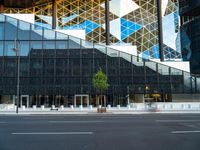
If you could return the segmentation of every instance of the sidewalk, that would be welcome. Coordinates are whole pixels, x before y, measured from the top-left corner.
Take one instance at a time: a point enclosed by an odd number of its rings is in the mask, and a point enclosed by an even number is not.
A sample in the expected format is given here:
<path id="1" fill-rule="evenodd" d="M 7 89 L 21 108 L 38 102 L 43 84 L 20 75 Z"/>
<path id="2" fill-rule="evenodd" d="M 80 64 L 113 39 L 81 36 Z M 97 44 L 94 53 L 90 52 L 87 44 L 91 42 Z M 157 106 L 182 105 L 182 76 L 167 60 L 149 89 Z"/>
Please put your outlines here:
<path id="1" fill-rule="evenodd" d="M 130 114 L 170 114 L 189 113 L 200 113 L 200 109 L 198 110 L 169 110 L 151 111 L 147 109 L 148 110 L 141 110 L 129 109 L 125 107 L 123 108 L 113 108 L 107 109 L 107 112 L 105 113 L 97 113 L 97 108 L 85 108 L 79 109 L 81 108 L 76 108 L 70 109 L 72 108 L 67 108 L 55 110 L 51 110 L 50 108 L 46 108 L 42 110 L 41 108 L 33 109 L 34 108 L 29 108 L 24 110 L 20 108 L 18 114 L 25 115 L 46 115 L 80 115 L 105 114 L 123 114 L 121 115 Z M 11 110 L 0 110 L 0 115 L 15 115 L 16 113 L 17 112 L 13 109 L 9 109 Z"/>

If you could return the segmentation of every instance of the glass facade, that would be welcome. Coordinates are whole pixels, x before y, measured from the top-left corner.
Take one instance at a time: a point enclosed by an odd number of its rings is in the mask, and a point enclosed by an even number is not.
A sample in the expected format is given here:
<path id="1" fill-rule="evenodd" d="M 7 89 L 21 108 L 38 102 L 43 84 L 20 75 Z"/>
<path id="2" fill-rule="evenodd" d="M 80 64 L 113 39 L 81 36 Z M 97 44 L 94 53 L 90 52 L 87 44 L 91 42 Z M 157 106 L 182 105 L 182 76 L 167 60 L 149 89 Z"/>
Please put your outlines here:
<path id="1" fill-rule="evenodd" d="M 87 94 L 91 96 L 91 100 L 96 95 L 96 91 L 92 85 L 92 77 L 100 68 L 104 71 L 108 77 L 110 87 L 104 93 L 108 99 L 107 103 L 118 104 L 116 103 L 126 104 L 126 94 L 152 94 L 156 93 L 165 94 L 194 93 L 200 92 L 199 89 L 198 78 L 192 77 L 189 73 L 151 61 L 109 48 L 103 46 L 103 45 L 91 43 L 83 40 L 44 28 L 37 29 L 37 26 L 15 19 L 2 15 L 0 15 L 1 20 L 0 25 L 2 28 L 1 36 L 3 37 L 0 41 L 0 50 L 1 54 L 0 59 L 0 95 L 16 95 L 17 75 L 17 59 L 13 50 L 15 46 L 15 40 L 19 41 L 20 59 L 20 95 L 29 95 L 36 99 L 42 97 L 40 100 L 47 97 L 52 98 L 48 101 L 48 105 L 52 104 L 52 99 L 57 96 L 66 96 L 70 99 L 77 94 Z M 30 105 L 37 103 L 34 100 Z M 12 31 L 13 35 L 9 33 L 7 33 Z"/>
<path id="2" fill-rule="evenodd" d="M 182 55 L 184 60 L 190 61 L 190 69 L 192 74 L 200 75 L 200 67 L 199 69 L 200 63 L 200 31 L 199 33 L 200 29 L 200 1 L 194 0 L 195 1 L 181 0 L 180 3 L 180 12 L 182 20 L 181 33 L 181 41 Z"/>
<path id="3" fill-rule="evenodd" d="M 109 14 L 110 26 L 110 43 L 114 45 L 122 45 L 124 44 L 137 46 L 137 55 L 146 59 L 159 59 L 158 29 L 157 18 L 157 7 L 156 0 L 110 0 L 110 10 Z M 56 23 L 57 29 L 66 30 L 84 30 L 86 35 L 86 40 L 97 43 L 105 43 L 106 36 L 105 25 L 105 0 L 56 0 L 56 9 L 57 7 L 56 16 L 57 16 Z M 179 25 L 178 4 L 178 0 L 163 0 L 162 3 L 163 35 L 164 51 L 164 55 L 167 60 L 174 59 L 182 59 L 180 48 L 179 34 Z M 38 26 L 42 26 L 51 29 L 52 27 L 52 3 L 48 2 L 44 3 L 44 0 L 38 0 L 35 6 L 26 8 L 13 8 L 5 7 L 2 13 L 17 13 L 28 14 L 32 13 L 35 14 L 35 22 Z"/>

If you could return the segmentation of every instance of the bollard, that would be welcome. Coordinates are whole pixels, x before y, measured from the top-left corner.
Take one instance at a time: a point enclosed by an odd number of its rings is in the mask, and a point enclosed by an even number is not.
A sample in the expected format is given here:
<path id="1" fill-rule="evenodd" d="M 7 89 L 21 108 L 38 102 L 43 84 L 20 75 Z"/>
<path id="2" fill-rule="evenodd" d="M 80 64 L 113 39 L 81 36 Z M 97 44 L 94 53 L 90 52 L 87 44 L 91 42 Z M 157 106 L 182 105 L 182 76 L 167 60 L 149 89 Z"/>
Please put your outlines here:
<path id="1" fill-rule="evenodd" d="M 53 105 L 52 104 L 51 109 L 55 109 L 55 105 Z"/>
<path id="2" fill-rule="evenodd" d="M 60 106 L 61 110 L 64 110 L 64 106 L 62 105 Z"/>
<path id="3" fill-rule="evenodd" d="M 110 103 L 108 106 L 107 104 L 107 108 L 110 109 L 111 107 Z"/>
<path id="4" fill-rule="evenodd" d="M 130 105 L 127 105 L 127 109 L 130 109 Z"/>
<path id="5" fill-rule="evenodd" d="M 83 106 L 81 105 L 79 105 L 79 109 L 82 110 L 83 108 Z"/>
<path id="6" fill-rule="evenodd" d="M 36 110 L 36 105 L 33 105 L 33 110 Z"/>
<path id="7" fill-rule="evenodd" d="M 44 105 L 41 105 L 41 110 L 44 110 Z"/>
<path id="8" fill-rule="evenodd" d="M 74 109 L 74 106 L 72 105 L 69 106 L 71 107 L 69 108 Z"/>
<path id="9" fill-rule="evenodd" d="M 22 106 L 22 110 L 25 110 L 26 109 L 24 105 Z"/>
<path id="10" fill-rule="evenodd" d="M 91 105 L 89 105 L 90 110 L 94 109 L 93 108 L 93 106 Z"/>
<path id="11" fill-rule="evenodd" d="M 120 105 L 117 105 L 117 108 L 120 109 Z"/>

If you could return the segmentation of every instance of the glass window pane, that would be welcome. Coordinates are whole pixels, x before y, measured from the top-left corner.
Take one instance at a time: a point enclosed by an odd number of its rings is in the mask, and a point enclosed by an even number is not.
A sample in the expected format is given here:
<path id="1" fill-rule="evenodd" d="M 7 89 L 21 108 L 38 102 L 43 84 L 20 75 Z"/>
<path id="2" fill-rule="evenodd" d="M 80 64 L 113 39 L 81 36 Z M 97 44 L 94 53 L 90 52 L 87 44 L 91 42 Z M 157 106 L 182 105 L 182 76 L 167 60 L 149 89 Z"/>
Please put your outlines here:
<path id="1" fill-rule="evenodd" d="M 68 45 L 68 41 L 56 41 L 56 49 L 67 49 Z"/>
<path id="2" fill-rule="evenodd" d="M 55 41 L 43 41 L 43 48 L 46 49 L 55 49 Z"/>
<path id="3" fill-rule="evenodd" d="M 15 56 L 16 54 L 13 49 L 14 47 L 14 41 L 10 42 L 5 42 L 5 48 L 4 55 L 7 56 Z"/>
<path id="4" fill-rule="evenodd" d="M 69 38 L 70 37 L 66 34 L 60 33 L 61 32 L 56 32 L 56 39 L 59 40 L 68 40 Z"/>
<path id="5" fill-rule="evenodd" d="M 6 17 L 5 30 L 5 34 L 6 32 L 5 36 L 5 40 L 13 40 L 17 39 L 17 20 L 9 17 Z"/>
<path id="6" fill-rule="evenodd" d="M 4 23 L 0 23 L 0 40 L 3 40 L 4 38 Z"/>
<path id="7" fill-rule="evenodd" d="M 80 46 L 81 42 L 81 40 L 75 37 L 69 36 L 69 48 L 74 49 L 82 47 Z"/>
<path id="8" fill-rule="evenodd" d="M 51 30 L 48 30 L 44 29 L 44 40 L 55 40 L 55 32 Z"/>
<path id="9" fill-rule="evenodd" d="M 31 49 L 42 49 L 42 41 L 32 41 L 31 44 Z"/>
<path id="10" fill-rule="evenodd" d="M 20 43 L 20 55 L 23 56 L 28 56 L 29 52 L 29 42 L 25 41 L 21 42 Z"/>
<path id="11" fill-rule="evenodd" d="M 0 42 L 0 56 L 3 56 L 3 42 Z"/>
<path id="12" fill-rule="evenodd" d="M 43 34 L 43 28 L 42 28 L 39 26 L 35 25 L 31 25 L 31 40 L 42 40 L 43 36 L 42 38 Z"/>
<path id="13" fill-rule="evenodd" d="M 29 39 L 30 33 L 29 35 L 30 31 L 30 24 L 22 21 L 19 21 L 18 35 L 18 39 L 21 40 L 29 40 Z"/>
<path id="14" fill-rule="evenodd" d="M 4 22 L 5 20 L 5 16 L 0 14 L 0 22 Z"/>

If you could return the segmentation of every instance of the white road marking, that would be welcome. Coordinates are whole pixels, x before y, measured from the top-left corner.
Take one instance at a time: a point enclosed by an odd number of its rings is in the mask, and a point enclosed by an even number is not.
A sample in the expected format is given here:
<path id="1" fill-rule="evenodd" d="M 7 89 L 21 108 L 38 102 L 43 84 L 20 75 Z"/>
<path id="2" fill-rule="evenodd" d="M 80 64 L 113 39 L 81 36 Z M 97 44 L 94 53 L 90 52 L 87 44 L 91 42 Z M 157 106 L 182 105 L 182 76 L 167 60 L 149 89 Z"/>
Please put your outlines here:
<path id="1" fill-rule="evenodd" d="M 176 134 L 180 134 L 193 133 L 200 133 L 200 130 L 196 130 L 192 131 L 173 131 L 170 133 Z"/>
<path id="2" fill-rule="evenodd" d="M 51 116 L 51 118 L 47 117 L 49 118 L 44 118 L 40 117 L 42 118 L 22 118 L 24 119 L 31 120 L 35 120 L 33 119 L 38 120 L 51 119 L 53 118 Z M 65 117 L 54 117 L 54 118 L 59 119 L 63 119 Z"/>
<path id="3" fill-rule="evenodd" d="M 12 133 L 12 135 L 91 135 L 94 133 L 92 132 L 26 132 L 28 133 L 25 132 L 23 133 Z"/>
<path id="4" fill-rule="evenodd" d="M 200 120 L 156 120 L 156 122 L 200 122 Z"/>
<path id="5" fill-rule="evenodd" d="M 105 121 L 103 121 L 48 121 L 51 123 L 101 123 Z"/>

